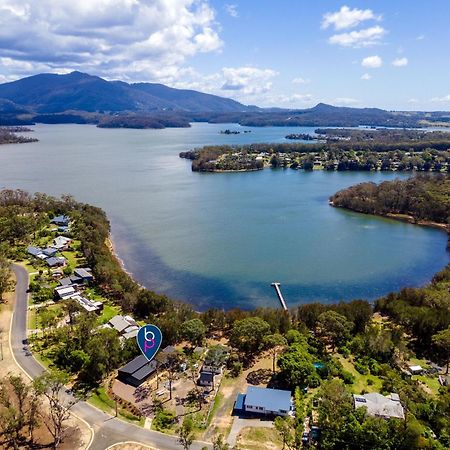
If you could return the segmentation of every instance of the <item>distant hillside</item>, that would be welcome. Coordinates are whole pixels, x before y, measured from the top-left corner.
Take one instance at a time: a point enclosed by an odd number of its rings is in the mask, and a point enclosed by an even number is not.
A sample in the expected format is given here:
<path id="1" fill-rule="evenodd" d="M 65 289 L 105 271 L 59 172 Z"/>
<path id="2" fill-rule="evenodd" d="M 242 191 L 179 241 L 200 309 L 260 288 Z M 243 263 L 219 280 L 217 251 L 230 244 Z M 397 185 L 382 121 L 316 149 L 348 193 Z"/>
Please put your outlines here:
<path id="1" fill-rule="evenodd" d="M 443 126 L 450 125 L 450 114 L 446 112 L 393 112 L 375 108 L 361 108 L 337 107 L 321 103 L 312 108 L 300 110 L 292 110 L 277 108 L 259 108 L 253 105 L 247 106 L 231 99 L 192 90 L 175 89 L 161 84 L 149 83 L 140 83 L 130 84 L 120 81 L 108 81 L 96 76 L 77 72 L 62 75 L 54 74 L 40 74 L 0 85 L 0 125 L 23 125 L 35 122 L 48 123 L 93 123 L 103 127 L 152 128 L 188 126 L 192 122 L 228 123 L 232 122 L 247 126 L 282 126 L 355 127 L 360 126 L 415 127 L 439 125 Z"/>
<path id="2" fill-rule="evenodd" d="M 160 84 L 143 83 L 129 84 L 122 82 L 109 82 L 99 77 L 77 72 L 73 72 L 65 75 L 51 74 L 41 74 L 25 78 L 12 82 L 0 84 L 0 99 L 7 100 L 26 108 L 32 113 L 60 113 L 69 110 L 93 112 L 105 111 L 110 112 L 121 112 L 125 111 L 150 113 L 156 111 L 169 110 L 191 112 L 238 112 L 251 111 L 258 108 L 249 107 L 230 99 L 188 90 L 173 89 Z"/>

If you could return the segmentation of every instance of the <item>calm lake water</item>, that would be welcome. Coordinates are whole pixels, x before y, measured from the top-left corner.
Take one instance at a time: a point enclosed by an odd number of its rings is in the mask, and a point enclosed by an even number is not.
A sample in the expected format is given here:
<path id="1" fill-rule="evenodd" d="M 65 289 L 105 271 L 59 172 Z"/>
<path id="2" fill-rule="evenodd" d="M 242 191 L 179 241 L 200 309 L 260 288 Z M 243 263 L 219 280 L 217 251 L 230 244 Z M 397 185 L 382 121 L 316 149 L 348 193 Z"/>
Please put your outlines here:
<path id="1" fill-rule="evenodd" d="M 199 309 L 210 307 L 248 307 L 279 304 L 270 282 L 279 281 L 289 306 L 316 300 L 327 302 L 357 298 L 373 299 L 404 286 L 419 286 L 429 281 L 433 274 L 450 262 L 450 256 L 446 249 L 447 235 L 440 231 L 339 210 L 328 206 L 328 197 L 338 190 L 363 181 L 380 182 L 400 175 L 392 173 L 371 173 L 305 172 L 290 170 L 267 170 L 249 173 L 203 174 L 191 172 L 190 162 L 179 158 L 178 153 L 204 144 L 254 142 L 281 142 L 287 133 L 312 132 L 311 128 L 251 128 L 252 133 L 228 136 L 218 134 L 224 128 L 239 129 L 236 125 L 195 124 L 189 129 L 141 130 L 101 129 L 86 125 L 37 125 L 34 134 L 41 141 L 31 144 L 0 146 L 0 186 L 54 194 L 71 193 L 79 200 L 103 207 L 111 220 L 115 246 L 127 269 L 145 286 L 173 297 L 191 302 Z"/>

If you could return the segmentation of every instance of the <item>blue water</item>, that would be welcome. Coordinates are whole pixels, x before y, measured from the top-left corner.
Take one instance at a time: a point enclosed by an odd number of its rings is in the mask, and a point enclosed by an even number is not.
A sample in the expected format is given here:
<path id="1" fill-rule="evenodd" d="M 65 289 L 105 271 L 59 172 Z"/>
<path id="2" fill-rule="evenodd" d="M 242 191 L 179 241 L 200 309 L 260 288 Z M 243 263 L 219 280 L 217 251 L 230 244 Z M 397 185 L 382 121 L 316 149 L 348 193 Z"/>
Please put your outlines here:
<path id="1" fill-rule="evenodd" d="M 364 181 L 378 182 L 400 176 L 394 173 L 338 172 L 306 172 L 280 169 L 246 173 L 203 174 L 191 172 L 189 161 L 178 158 L 178 152 L 207 144 L 251 142 L 282 142 L 287 133 L 312 132 L 312 128 L 251 128 L 252 134 L 220 135 L 219 131 L 226 128 L 239 129 L 237 125 L 194 124 L 192 128 L 156 130 L 107 130 L 85 125 L 40 125 L 35 127 L 35 135 L 41 141 L 31 144 L 0 146 L 0 186 L 45 192 L 56 195 L 71 193 L 78 199 L 103 207 L 111 220 L 115 246 L 127 269 L 145 286 L 175 298 L 188 301 L 201 310 L 211 306 L 228 307 L 278 306 L 278 300 L 269 283 L 279 280 L 288 305 L 314 301 L 332 302 L 357 298 L 372 299 L 402 287 L 423 285 L 450 261 L 446 247 L 447 235 L 441 231 L 335 209 L 328 205 L 328 197 L 340 189 Z"/>

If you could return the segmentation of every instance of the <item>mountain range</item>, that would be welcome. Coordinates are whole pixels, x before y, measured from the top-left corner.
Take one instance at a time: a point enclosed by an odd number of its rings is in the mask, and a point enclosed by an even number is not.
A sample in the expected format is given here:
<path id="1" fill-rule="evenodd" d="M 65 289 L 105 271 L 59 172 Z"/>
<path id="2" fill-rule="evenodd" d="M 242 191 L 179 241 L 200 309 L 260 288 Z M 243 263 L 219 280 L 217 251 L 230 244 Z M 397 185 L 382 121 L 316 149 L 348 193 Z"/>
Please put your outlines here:
<path id="1" fill-rule="evenodd" d="M 64 112 L 70 110 L 93 112 L 105 111 L 112 112 L 131 111 L 135 112 L 174 111 L 199 112 L 243 112 L 256 110 L 259 108 L 246 106 L 234 100 L 192 90 L 174 89 L 161 84 L 149 83 L 142 83 L 130 84 L 119 81 L 108 81 L 99 77 L 77 72 L 62 75 L 54 74 L 40 74 L 0 85 L 0 111 L 9 110 L 14 106 L 18 109 L 26 109 L 31 112 L 43 114 Z"/>
<path id="2" fill-rule="evenodd" d="M 379 126 L 410 127 L 450 124 L 450 114 L 445 112 L 396 112 L 375 108 L 360 108 L 338 107 L 321 103 L 312 108 L 292 110 L 277 108 L 266 109 L 251 105 L 245 105 L 234 100 L 193 90 L 177 89 L 155 83 L 128 83 L 121 81 L 108 81 L 99 77 L 75 71 L 67 74 L 39 74 L 11 82 L 0 84 L 0 125 L 18 125 L 38 122 L 47 123 L 93 123 L 105 127 L 155 128 L 187 126 L 194 121 L 225 123 L 235 122 L 247 126 Z"/>

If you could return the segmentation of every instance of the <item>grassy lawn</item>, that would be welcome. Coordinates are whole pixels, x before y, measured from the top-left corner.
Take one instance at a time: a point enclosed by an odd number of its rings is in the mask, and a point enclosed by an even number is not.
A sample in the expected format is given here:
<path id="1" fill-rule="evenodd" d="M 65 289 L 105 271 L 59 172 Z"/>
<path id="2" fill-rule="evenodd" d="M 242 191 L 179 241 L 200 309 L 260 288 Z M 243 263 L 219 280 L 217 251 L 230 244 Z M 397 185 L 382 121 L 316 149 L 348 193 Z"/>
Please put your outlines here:
<path id="1" fill-rule="evenodd" d="M 65 259 L 66 257 L 68 268 L 69 266 L 72 270 L 75 268 L 79 266 L 84 259 L 82 258 L 77 258 L 77 253 L 74 251 L 65 251 L 60 253 Z"/>
<path id="2" fill-rule="evenodd" d="M 29 260 L 24 260 L 16 263 L 18 264 L 25 268 L 28 272 L 29 273 L 33 273 L 38 271 L 39 270 L 35 268 Z"/>
<path id="3" fill-rule="evenodd" d="M 417 380 L 425 384 L 428 388 L 432 394 L 433 396 L 437 396 L 439 392 L 439 389 L 441 386 L 438 380 L 437 376 L 418 375 L 416 376 L 412 376 L 412 380 Z"/>
<path id="4" fill-rule="evenodd" d="M 33 329 L 33 330 L 38 328 L 38 322 L 37 313 L 37 309 L 35 308 L 31 308 L 33 309 L 28 310 L 27 321 L 27 328 L 29 329 Z"/>
<path id="5" fill-rule="evenodd" d="M 237 441 L 239 447 L 248 450 L 277 450 L 282 448 L 282 442 L 277 432 L 272 428 L 261 428 L 247 427 L 242 430 L 239 435 Z"/>
<path id="6" fill-rule="evenodd" d="M 99 325 L 107 323 L 110 319 L 121 312 L 119 307 L 110 305 L 111 304 L 104 303 L 104 307 L 102 313 L 98 318 L 97 321 Z"/>
<path id="7" fill-rule="evenodd" d="M 208 418 L 207 425 L 208 427 L 211 423 L 212 419 L 213 419 L 215 414 L 220 406 L 224 399 L 224 395 L 219 392 L 218 392 L 214 400 L 214 403 Z"/>
<path id="8" fill-rule="evenodd" d="M 354 376 L 355 380 L 353 384 L 349 386 L 351 392 L 356 394 L 360 394 L 363 390 L 367 392 L 380 392 L 382 384 L 382 380 L 377 376 L 368 374 L 369 375 L 364 375 L 359 373 L 355 368 L 352 362 L 341 355 L 334 355 L 339 359 L 343 366 L 345 370 L 349 372 Z M 372 380 L 374 384 L 370 385 L 368 384 L 368 380 Z"/>
<path id="9" fill-rule="evenodd" d="M 101 410 L 111 415 L 115 416 L 115 401 L 110 398 L 107 394 L 105 389 L 103 386 L 94 390 L 88 400 L 89 403 Z M 134 424 L 142 426 L 144 425 L 145 419 L 143 418 L 137 417 L 119 407 L 118 410 L 118 414 L 119 418 Z"/>

